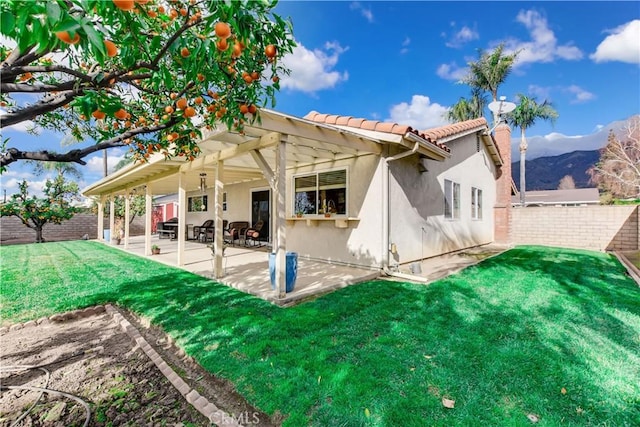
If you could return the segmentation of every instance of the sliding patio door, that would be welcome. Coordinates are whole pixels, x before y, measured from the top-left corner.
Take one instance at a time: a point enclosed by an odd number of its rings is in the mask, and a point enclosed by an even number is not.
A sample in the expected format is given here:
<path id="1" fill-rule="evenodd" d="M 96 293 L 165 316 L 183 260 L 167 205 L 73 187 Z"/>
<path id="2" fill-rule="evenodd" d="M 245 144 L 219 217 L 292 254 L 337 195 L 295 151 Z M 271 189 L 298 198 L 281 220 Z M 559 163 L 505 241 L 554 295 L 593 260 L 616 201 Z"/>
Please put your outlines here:
<path id="1" fill-rule="evenodd" d="M 271 241 L 270 231 L 271 219 L 271 194 L 270 190 L 252 190 L 251 195 L 251 226 L 262 220 L 264 224 L 260 234 L 259 240 L 267 242 Z"/>

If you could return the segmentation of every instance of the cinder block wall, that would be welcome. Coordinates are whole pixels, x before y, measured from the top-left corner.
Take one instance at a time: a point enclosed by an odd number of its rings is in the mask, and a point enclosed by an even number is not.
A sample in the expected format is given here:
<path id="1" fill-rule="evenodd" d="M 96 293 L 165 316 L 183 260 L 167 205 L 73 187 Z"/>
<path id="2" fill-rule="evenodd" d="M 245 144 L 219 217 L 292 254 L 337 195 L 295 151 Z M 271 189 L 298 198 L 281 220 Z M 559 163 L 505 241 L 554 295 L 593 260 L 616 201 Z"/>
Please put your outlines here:
<path id="1" fill-rule="evenodd" d="M 512 243 L 517 244 L 535 244 L 596 250 L 640 250 L 640 206 L 585 206 L 583 207 L 538 207 L 516 208 L 512 209 Z"/>
<path id="2" fill-rule="evenodd" d="M 80 240 L 86 233 L 92 239 L 97 239 L 97 215 L 84 213 L 74 215 L 69 221 L 65 221 L 60 224 L 46 224 L 43 229 L 43 238 L 47 241 Z M 36 234 L 34 230 L 23 225 L 21 221 L 15 217 L 2 217 L 0 220 L 0 241 L 2 244 L 25 243 L 34 243 Z M 130 227 L 130 236 L 144 235 L 144 216 L 142 217 L 136 217 Z M 108 228 L 109 217 L 105 217 L 105 228 Z"/>

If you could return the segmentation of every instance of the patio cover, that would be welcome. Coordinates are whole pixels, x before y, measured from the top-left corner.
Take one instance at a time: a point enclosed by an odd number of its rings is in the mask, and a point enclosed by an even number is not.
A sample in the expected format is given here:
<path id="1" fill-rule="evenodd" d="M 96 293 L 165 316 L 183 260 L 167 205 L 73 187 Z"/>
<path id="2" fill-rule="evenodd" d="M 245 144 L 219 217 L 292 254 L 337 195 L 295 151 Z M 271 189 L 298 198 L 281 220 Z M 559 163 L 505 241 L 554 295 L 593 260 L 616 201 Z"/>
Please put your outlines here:
<path id="1" fill-rule="evenodd" d="M 104 225 L 102 214 L 102 206 L 110 197 L 144 192 L 146 196 L 146 211 L 151 212 L 153 194 L 162 195 L 178 193 L 179 205 L 178 247 L 177 264 L 184 265 L 186 202 L 186 192 L 199 189 L 201 173 L 215 177 L 214 216 L 216 223 L 215 245 L 216 249 L 215 271 L 219 278 L 222 272 L 222 197 L 224 185 L 257 180 L 266 178 L 273 191 L 274 218 L 277 289 L 284 298 L 285 222 L 286 169 L 313 164 L 320 161 L 345 159 L 364 154 L 382 155 L 385 145 L 394 145 L 437 160 L 442 160 L 450 154 L 426 140 L 412 135 L 410 139 L 380 132 L 372 135 L 296 117 L 262 108 L 259 120 L 250 125 L 245 125 L 244 134 L 227 129 L 224 125 L 204 134 L 200 143 L 201 155 L 191 162 L 181 157 L 166 159 L 159 153 L 152 155 L 147 163 L 133 164 L 119 170 L 84 189 L 82 194 L 99 198 L 98 237 L 102 237 Z M 151 255 L 151 215 L 146 215 L 145 238 L 145 254 Z M 128 222 L 125 220 L 125 248 L 128 243 Z M 115 221 L 112 202 L 110 217 L 111 229 Z M 129 197 L 125 197 L 125 209 L 129 208 Z"/>

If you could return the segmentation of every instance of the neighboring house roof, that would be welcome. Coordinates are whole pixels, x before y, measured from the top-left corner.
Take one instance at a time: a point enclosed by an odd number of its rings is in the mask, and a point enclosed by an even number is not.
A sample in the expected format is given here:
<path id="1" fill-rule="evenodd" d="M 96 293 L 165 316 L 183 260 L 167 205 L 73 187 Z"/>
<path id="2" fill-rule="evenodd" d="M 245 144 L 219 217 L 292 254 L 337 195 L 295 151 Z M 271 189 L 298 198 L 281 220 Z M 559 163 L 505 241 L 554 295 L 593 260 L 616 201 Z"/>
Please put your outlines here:
<path id="1" fill-rule="evenodd" d="M 526 191 L 525 205 L 572 205 L 599 204 L 599 193 L 597 188 L 583 188 L 581 189 L 555 190 L 531 191 Z M 512 205 L 519 205 L 519 195 L 512 196 Z"/>
<path id="2" fill-rule="evenodd" d="M 371 132 L 378 132 L 399 135 L 406 138 L 410 135 L 414 135 L 421 138 L 431 144 L 440 149 L 450 154 L 451 150 L 446 144 L 446 142 L 457 139 L 469 134 L 488 129 L 487 121 L 483 118 L 476 119 L 442 126 L 426 130 L 422 130 L 413 129 L 411 126 L 399 124 L 394 122 L 384 122 L 348 116 L 325 114 L 319 113 L 315 111 L 310 111 L 304 118 L 313 122 L 364 131 Z M 501 165 L 502 163 L 497 147 L 490 136 L 483 139 L 487 146 L 492 157 L 496 164 Z"/>

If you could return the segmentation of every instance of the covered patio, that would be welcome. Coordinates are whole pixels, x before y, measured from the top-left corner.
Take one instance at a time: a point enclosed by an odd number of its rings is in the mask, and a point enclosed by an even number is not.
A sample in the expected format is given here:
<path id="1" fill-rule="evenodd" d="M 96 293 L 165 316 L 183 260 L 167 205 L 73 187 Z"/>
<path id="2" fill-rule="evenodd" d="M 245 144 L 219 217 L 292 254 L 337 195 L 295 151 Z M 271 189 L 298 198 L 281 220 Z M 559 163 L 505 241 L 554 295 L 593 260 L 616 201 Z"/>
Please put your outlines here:
<path id="1" fill-rule="evenodd" d="M 280 299 L 270 284 L 268 261 L 269 247 L 249 248 L 242 246 L 229 246 L 224 250 L 223 265 L 223 277 L 216 278 L 214 272 L 214 259 L 209 246 L 195 241 L 187 241 L 185 245 L 185 262 L 181 267 L 176 264 L 178 246 L 177 242 L 152 236 L 152 243 L 160 247 L 162 253 L 148 257 L 152 260 L 180 268 L 202 276 L 211 278 L 223 284 L 282 306 L 292 305 L 302 300 L 313 297 L 353 284 L 377 278 L 381 273 L 377 270 L 357 268 L 304 259 L 298 260 L 298 272 L 295 289 Z M 114 247 L 136 255 L 145 257 L 145 236 L 134 236 L 129 238 L 129 245 L 114 245 Z"/>

